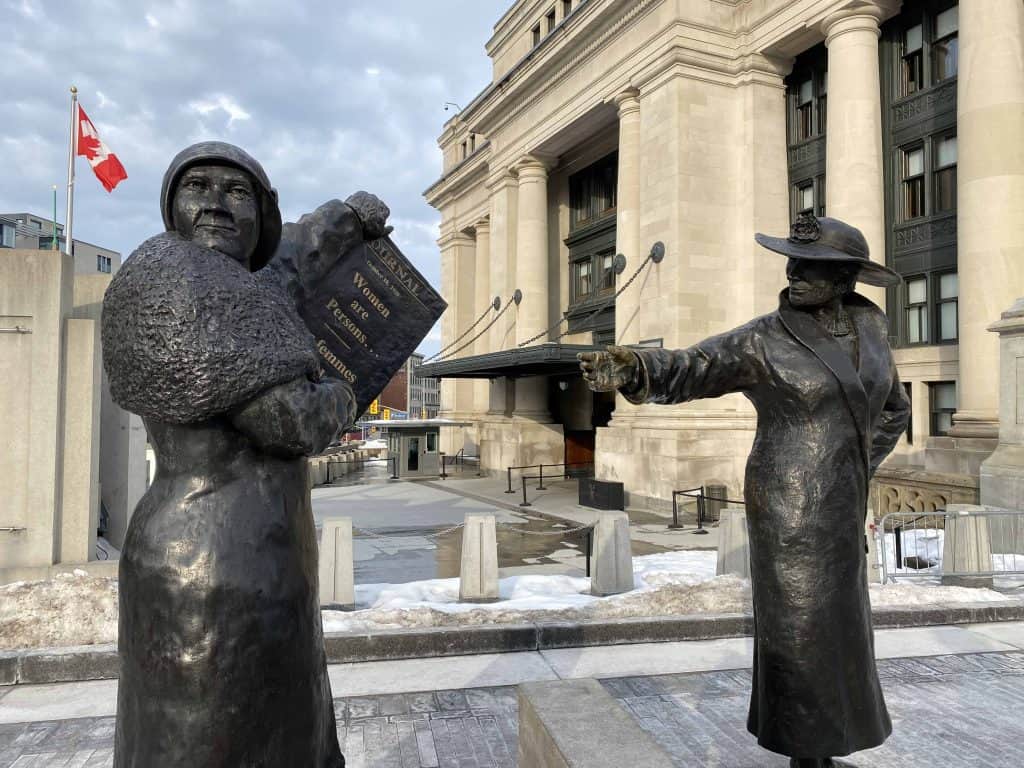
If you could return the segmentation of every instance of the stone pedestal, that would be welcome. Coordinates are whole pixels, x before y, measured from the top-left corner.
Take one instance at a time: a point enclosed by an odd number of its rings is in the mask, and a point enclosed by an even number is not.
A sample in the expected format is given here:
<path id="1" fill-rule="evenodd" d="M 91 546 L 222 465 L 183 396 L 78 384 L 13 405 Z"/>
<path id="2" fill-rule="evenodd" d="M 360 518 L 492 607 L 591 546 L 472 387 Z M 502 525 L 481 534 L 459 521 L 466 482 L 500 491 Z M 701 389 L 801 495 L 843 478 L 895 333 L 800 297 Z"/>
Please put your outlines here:
<path id="1" fill-rule="evenodd" d="M 720 514 L 718 555 L 716 573 L 718 575 L 731 574 L 750 579 L 750 563 L 749 540 L 745 509 L 723 509 Z"/>
<path id="2" fill-rule="evenodd" d="M 355 603 L 354 586 L 353 529 L 351 517 L 325 518 L 323 525 L 319 550 L 319 565 L 320 605 L 338 609 L 351 609 Z"/>
<path id="3" fill-rule="evenodd" d="M 1024 510 L 1024 298 L 1020 298 L 1011 309 L 1003 312 L 1000 321 L 990 326 L 989 330 L 999 335 L 1000 353 L 999 378 L 999 441 L 995 452 L 982 463 L 980 474 L 980 495 L 982 504 L 1013 510 Z"/>
<path id="4" fill-rule="evenodd" d="M 628 515 L 623 512 L 603 512 L 598 515 L 593 534 L 593 547 L 591 563 L 591 593 L 600 596 L 612 595 L 630 591 L 634 588 L 634 580 Z"/>
<path id="5" fill-rule="evenodd" d="M 947 517 L 944 537 L 942 573 L 942 585 L 984 588 L 991 588 L 993 583 L 991 575 L 971 576 L 972 573 L 986 574 L 991 572 L 993 567 L 991 541 L 987 518 L 970 514 L 971 512 L 984 511 L 984 507 L 972 505 L 950 505 L 947 510 L 951 515 Z M 954 573 L 959 575 L 944 575 L 948 573 Z"/>
<path id="6" fill-rule="evenodd" d="M 460 576 L 460 602 L 493 602 L 499 600 L 499 583 L 495 516 L 486 514 L 467 514 L 463 531 Z"/>

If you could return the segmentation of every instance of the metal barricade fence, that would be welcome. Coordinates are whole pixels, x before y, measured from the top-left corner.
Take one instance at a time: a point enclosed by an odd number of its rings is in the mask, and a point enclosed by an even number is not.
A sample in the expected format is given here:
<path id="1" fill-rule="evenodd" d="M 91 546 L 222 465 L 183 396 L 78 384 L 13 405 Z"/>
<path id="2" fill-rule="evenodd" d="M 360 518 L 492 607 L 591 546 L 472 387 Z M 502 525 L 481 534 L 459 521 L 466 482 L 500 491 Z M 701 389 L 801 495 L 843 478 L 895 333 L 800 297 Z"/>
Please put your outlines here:
<path id="1" fill-rule="evenodd" d="M 883 583 L 894 583 L 899 579 L 934 579 L 940 577 L 969 577 L 1024 576 L 1024 512 L 980 507 L 975 509 L 939 510 L 932 512 L 897 512 L 885 514 L 875 527 Z M 971 552 L 978 569 L 965 570 L 945 561 L 950 556 L 946 551 L 953 547 L 955 557 L 960 558 L 960 553 Z M 945 538 L 955 532 L 957 539 L 950 547 Z"/>

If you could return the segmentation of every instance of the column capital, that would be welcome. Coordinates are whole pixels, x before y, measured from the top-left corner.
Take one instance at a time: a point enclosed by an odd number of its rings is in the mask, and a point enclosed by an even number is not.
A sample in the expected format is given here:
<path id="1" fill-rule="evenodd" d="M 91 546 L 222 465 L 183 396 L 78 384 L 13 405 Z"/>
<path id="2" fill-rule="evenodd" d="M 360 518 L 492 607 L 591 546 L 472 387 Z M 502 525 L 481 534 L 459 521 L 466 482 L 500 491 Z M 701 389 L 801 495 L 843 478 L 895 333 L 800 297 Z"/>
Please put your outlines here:
<path id="1" fill-rule="evenodd" d="M 548 156 L 534 154 L 526 154 L 511 167 L 517 173 L 521 184 L 525 180 L 546 179 L 548 173 L 556 164 L 556 159 Z"/>
<path id="2" fill-rule="evenodd" d="M 856 0 L 845 7 L 825 17 L 820 26 L 821 30 L 826 36 L 825 45 L 830 45 L 833 40 L 843 34 L 856 31 L 869 31 L 880 37 L 880 21 L 894 13 L 894 6 L 899 4 L 888 0 Z"/>
<path id="3" fill-rule="evenodd" d="M 474 224 L 474 228 L 478 238 L 481 233 L 490 233 L 490 221 L 489 217 L 483 217 Z"/>
<path id="4" fill-rule="evenodd" d="M 618 109 L 618 115 L 620 119 L 628 115 L 639 113 L 640 107 L 639 91 L 634 88 L 629 88 L 615 95 L 612 100 Z"/>

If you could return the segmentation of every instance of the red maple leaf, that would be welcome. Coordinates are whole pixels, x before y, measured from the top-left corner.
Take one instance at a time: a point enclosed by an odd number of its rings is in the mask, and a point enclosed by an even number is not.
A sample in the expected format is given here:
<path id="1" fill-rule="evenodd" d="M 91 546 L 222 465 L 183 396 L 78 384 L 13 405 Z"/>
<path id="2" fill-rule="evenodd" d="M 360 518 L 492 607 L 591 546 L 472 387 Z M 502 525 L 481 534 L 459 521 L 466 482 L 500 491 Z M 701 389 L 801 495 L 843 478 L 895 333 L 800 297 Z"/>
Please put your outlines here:
<path id="1" fill-rule="evenodd" d="M 90 160 L 98 156 L 101 144 L 97 137 L 81 134 L 78 143 L 78 154 L 85 157 Z"/>

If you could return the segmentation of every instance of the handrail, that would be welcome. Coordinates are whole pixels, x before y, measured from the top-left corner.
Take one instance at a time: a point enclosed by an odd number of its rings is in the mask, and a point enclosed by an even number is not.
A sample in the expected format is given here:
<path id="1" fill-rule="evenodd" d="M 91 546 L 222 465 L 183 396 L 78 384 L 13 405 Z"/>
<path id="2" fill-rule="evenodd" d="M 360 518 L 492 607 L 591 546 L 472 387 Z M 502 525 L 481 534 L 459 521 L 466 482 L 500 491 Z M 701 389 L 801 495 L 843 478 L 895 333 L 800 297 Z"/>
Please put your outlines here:
<path id="1" fill-rule="evenodd" d="M 745 505 L 745 501 L 741 501 L 715 496 L 708 495 L 705 491 L 705 486 L 696 488 L 672 491 L 672 499 L 673 517 L 672 521 L 667 527 L 671 529 L 681 529 L 686 527 L 679 522 L 677 496 L 686 496 L 697 500 L 697 528 L 693 533 L 700 534 L 706 534 L 703 524 L 707 518 L 706 511 L 706 500 L 725 502 L 723 503 Z"/>
<path id="2" fill-rule="evenodd" d="M 567 468 L 571 466 L 593 466 L 594 462 L 581 462 L 543 463 L 534 465 L 516 466 L 511 466 L 507 467 L 507 488 L 504 492 L 508 494 L 517 492 L 512 489 L 512 470 L 522 470 L 527 469 L 540 468 L 540 484 L 536 490 L 547 490 L 543 486 L 543 467 L 557 467 L 561 466 Z M 567 472 L 563 474 L 563 479 L 568 479 Z"/>

